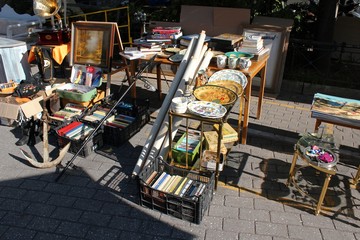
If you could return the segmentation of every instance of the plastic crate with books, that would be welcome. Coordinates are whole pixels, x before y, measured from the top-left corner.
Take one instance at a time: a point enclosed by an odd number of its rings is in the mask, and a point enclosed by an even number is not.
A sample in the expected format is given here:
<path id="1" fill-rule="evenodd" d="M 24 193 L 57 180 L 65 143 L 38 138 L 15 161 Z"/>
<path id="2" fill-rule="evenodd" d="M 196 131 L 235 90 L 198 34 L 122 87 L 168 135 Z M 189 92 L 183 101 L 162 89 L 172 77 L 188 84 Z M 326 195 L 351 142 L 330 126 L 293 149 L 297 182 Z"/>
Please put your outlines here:
<path id="1" fill-rule="evenodd" d="M 114 115 L 105 121 L 104 126 L 104 143 L 115 146 L 117 146 L 123 143 L 129 139 L 138 132 L 150 120 L 149 105 L 149 100 L 138 100 L 126 100 L 119 103 L 115 108 Z M 112 102 L 108 102 L 103 105 L 103 107 L 111 106 Z"/>
<path id="2" fill-rule="evenodd" d="M 139 184 L 140 204 L 144 206 L 161 212 L 193 223 L 200 224 L 207 209 L 209 208 L 213 195 L 215 180 L 215 176 L 213 172 L 200 173 L 169 165 L 169 164 L 161 160 L 154 160 L 144 167 L 138 176 Z"/>
<path id="3" fill-rule="evenodd" d="M 84 141 L 95 129 L 94 127 L 82 122 L 78 121 L 73 121 L 73 122 L 59 126 L 56 130 L 58 137 L 58 144 L 60 148 L 64 147 L 67 143 L 72 142 L 68 151 L 74 154 L 78 152 L 83 145 Z M 102 131 L 98 130 L 92 138 L 90 139 L 79 153 L 79 156 L 83 157 L 87 157 L 97 149 L 103 146 L 103 138 Z"/>

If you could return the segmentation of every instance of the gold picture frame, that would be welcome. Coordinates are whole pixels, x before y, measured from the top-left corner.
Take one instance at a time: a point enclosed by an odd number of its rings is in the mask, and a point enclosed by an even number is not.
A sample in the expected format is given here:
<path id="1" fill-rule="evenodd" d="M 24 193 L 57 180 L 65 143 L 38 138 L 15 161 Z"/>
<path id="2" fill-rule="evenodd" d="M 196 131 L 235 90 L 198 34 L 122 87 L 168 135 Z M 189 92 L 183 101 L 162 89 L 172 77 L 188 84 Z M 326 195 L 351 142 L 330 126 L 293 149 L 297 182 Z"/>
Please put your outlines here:
<path id="1" fill-rule="evenodd" d="M 105 22 L 83 21 L 79 21 L 72 23 L 71 48 L 70 65 L 79 64 L 96 66 L 105 69 L 111 69 L 111 60 L 113 56 L 114 42 L 115 33 L 117 30 L 117 24 L 112 22 Z"/>

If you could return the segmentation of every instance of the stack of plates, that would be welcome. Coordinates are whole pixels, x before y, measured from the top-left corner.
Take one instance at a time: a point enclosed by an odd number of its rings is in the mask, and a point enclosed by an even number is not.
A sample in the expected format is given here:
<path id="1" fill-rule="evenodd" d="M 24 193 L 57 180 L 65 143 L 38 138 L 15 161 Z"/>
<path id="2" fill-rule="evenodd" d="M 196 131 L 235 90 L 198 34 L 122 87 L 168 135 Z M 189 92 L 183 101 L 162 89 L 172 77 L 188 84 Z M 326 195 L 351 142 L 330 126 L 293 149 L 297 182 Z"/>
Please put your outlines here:
<path id="1" fill-rule="evenodd" d="M 226 114 L 227 110 L 225 107 L 220 104 L 214 103 L 215 102 L 201 101 L 193 101 L 188 104 L 188 110 L 192 113 L 199 116 L 206 118 L 221 118 Z"/>
<path id="2" fill-rule="evenodd" d="M 209 78 L 208 82 L 210 85 L 212 81 L 223 80 L 230 81 L 234 81 L 238 83 L 245 89 L 247 85 L 247 79 L 245 75 L 241 71 L 230 69 L 225 69 L 216 72 Z"/>

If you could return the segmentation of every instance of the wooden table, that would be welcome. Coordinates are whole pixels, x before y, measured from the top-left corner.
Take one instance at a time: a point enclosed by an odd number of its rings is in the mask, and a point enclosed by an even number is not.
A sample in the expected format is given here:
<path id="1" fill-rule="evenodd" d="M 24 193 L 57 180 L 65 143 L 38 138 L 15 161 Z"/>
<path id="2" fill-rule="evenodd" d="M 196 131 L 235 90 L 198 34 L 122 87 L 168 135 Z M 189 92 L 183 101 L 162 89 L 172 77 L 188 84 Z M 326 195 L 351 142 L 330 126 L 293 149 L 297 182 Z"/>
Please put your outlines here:
<path id="1" fill-rule="evenodd" d="M 266 67 L 269 55 L 265 55 L 261 60 L 256 61 L 252 61 L 252 64 L 248 70 L 238 70 L 245 74 L 247 78 L 248 82 L 247 86 L 245 90 L 245 97 L 244 118 L 241 122 L 242 114 L 242 109 L 239 113 L 239 125 L 242 121 L 241 134 L 241 143 L 246 144 L 249 121 L 250 108 L 253 78 L 260 73 L 261 82 L 260 80 L 259 98 L 256 117 L 258 119 L 260 118 L 261 114 L 262 105 L 264 94 L 266 79 Z M 157 57 L 154 62 L 157 63 L 156 68 L 157 88 L 159 92 L 159 98 L 162 99 L 161 74 L 161 64 L 164 64 L 178 66 L 180 63 L 175 63 L 171 61 L 166 58 L 161 58 Z M 143 57 L 138 59 L 130 59 L 130 70 L 133 77 L 135 74 L 135 69 L 136 61 L 145 61 L 150 59 L 154 55 L 147 55 Z M 221 70 L 215 65 L 211 63 L 208 68 L 216 71 Z"/>

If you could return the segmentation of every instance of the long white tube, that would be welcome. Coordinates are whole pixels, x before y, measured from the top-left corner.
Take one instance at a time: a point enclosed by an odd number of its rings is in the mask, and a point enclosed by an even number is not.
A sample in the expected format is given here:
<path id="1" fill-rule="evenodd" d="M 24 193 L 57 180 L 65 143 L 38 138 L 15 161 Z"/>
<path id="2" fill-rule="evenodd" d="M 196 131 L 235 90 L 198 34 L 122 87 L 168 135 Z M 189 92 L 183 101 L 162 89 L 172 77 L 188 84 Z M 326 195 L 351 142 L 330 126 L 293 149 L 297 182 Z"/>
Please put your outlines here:
<path id="1" fill-rule="evenodd" d="M 204 46 L 205 32 L 202 32 L 199 38 L 196 50 L 194 51 L 199 55 L 194 56 L 190 61 L 183 78 L 185 81 L 181 82 L 179 88 L 184 87 L 188 84 L 185 82 L 189 82 L 195 74 L 196 73 L 200 63 L 204 56 L 203 56 L 207 48 L 208 47 L 204 48 Z M 165 160 L 170 149 L 170 143 L 169 134 L 166 134 L 165 138 L 163 140 L 162 147 L 159 153 L 158 157 Z M 171 128 L 172 130 L 172 139 L 173 137 L 174 138 L 182 122 L 182 118 L 174 116 Z M 201 51 L 198 50 L 200 49 Z M 167 131 L 168 133 L 168 128 Z"/>
<path id="2" fill-rule="evenodd" d="M 171 103 L 172 98 L 176 91 L 180 82 L 181 82 L 183 75 L 189 62 L 189 59 L 192 53 L 192 49 L 195 41 L 193 38 L 190 43 L 182 61 L 179 66 L 176 74 L 172 82 L 169 92 L 165 98 L 153 126 L 141 152 L 132 174 L 133 177 L 137 176 L 142 168 L 146 160 L 149 156 L 153 156 L 155 153 L 153 147 L 155 141 L 159 133 L 160 127 L 162 126 L 165 116 L 166 116 Z"/>
<path id="3" fill-rule="evenodd" d="M 161 151 L 162 146 L 168 142 L 169 141 L 165 142 L 165 138 L 166 140 L 168 136 L 169 124 L 168 115 L 168 111 L 170 107 L 171 101 L 173 97 L 181 95 L 185 89 L 184 90 L 185 83 L 189 78 L 190 77 L 192 72 L 194 72 L 189 69 L 194 69 L 194 63 L 196 63 L 194 59 L 198 59 L 193 56 L 190 59 L 185 71 L 180 82 L 176 87 L 172 85 L 167 96 L 170 96 L 170 100 L 169 105 L 166 106 L 162 105 L 161 110 L 167 109 L 166 110 L 166 115 L 165 115 L 155 140 L 150 153 L 148 156 L 144 165 L 145 167 L 150 161 L 154 161 L 159 155 L 160 150 Z M 188 51 L 190 50 L 195 54 L 199 45 L 199 40 L 197 40 L 197 45 L 195 46 L 195 50 L 193 50 L 193 46 L 189 49 L 188 47 Z M 173 88 L 176 92 L 170 92 Z"/>

